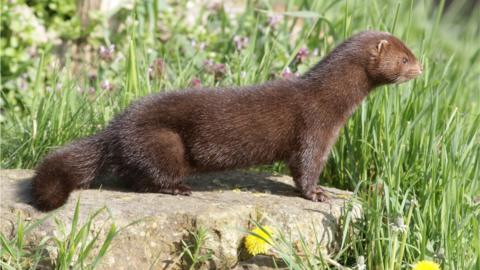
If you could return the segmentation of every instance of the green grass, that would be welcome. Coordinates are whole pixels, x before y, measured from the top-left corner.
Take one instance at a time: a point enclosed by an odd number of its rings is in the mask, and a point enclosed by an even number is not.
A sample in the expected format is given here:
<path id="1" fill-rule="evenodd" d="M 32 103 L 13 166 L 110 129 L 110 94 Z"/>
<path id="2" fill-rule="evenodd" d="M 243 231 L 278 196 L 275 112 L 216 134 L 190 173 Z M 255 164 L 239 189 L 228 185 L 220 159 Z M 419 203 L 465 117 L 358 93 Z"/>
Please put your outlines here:
<path id="1" fill-rule="evenodd" d="M 360 30 L 371 29 L 390 31 L 405 41 L 424 65 L 424 74 L 414 81 L 397 86 L 387 86 L 376 90 L 358 110 L 349 121 L 336 145 L 320 182 L 337 187 L 356 190 L 363 207 L 363 217 L 358 223 L 344 222 L 342 249 L 332 257 L 343 266 L 354 266 L 359 256 L 364 256 L 368 269 L 408 269 L 416 260 L 429 259 L 439 262 L 443 269 L 480 269 L 480 207 L 478 201 L 480 194 L 480 51 L 479 7 L 472 11 L 472 16 L 462 16 L 462 1 L 458 1 L 447 11 L 442 11 L 443 3 L 435 7 L 432 1 L 359 1 L 293 1 L 285 1 L 289 9 L 276 29 L 267 26 L 268 11 L 273 8 L 272 1 L 248 1 L 246 9 L 238 14 L 198 7 L 207 16 L 189 27 L 185 21 L 183 3 L 171 13 L 156 5 L 157 14 L 152 14 L 150 5 L 139 4 L 132 16 L 140 23 L 128 25 L 130 35 L 118 47 L 117 54 L 125 56 L 112 64 L 98 61 L 95 70 L 99 78 L 92 83 L 87 77 L 87 72 L 74 72 L 67 56 L 67 68 L 52 68 L 52 56 L 47 54 L 43 61 L 38 61 L 37 76 L 27 91 L 16 93 L 22 106 L 14 105 L 3 91 L 6 121 L 2 122 L 1 163 L 3 168 L 32 168 L 45 153 L 73 139 L 98 131 L 117 113 L 135 99 L 148 93 L 186 88 L 194 75 L 206 86 L 223 85 L 245 85 L 268 80 L 273 74 L 277 76 L 288 66 L 294 71 L 306 70 L 346 37 Z M 224 77 L 217 77 L 204 70 L 203 63 L 207 58 L 228 65 Z M 148 67 L 157 56 L 165 60 L 166 70 L 160 78 L 148 79 Z M 301 46 L 319 50 L 319 56 L 311 56 L 306 63 L 298 65 L 291 63 Z M 153 30 L 149 22 L 159 19 L 171 35 L 167 42 L 159 42 L 160 32 Z M 232 40 L 235 35 L 248 36 L 250 41 L 244 50 L 238 52 Z M 112 92 L 101 90 L 99 86 L 104 78 L 115 84 Z M 405 231 L 395 231 L 394 223 L 401 216 L 406 225 Z M 196 50 L 190 43 L 190 39 L 206 43 L 205 50 Z M 77 88 L 95 87 L 95 94 L 78 94 Z M 316 268 L 320 266 L 298 263 L 292 269 Z M 263 169 L 286 172 L 281 163 Z M 47 91 L 48 87 L 54 87 L 61 82 L 59 91 Z M 293 249 L 290 256 L 297 258 Z"/>
<path id="2" fill-rule="evenodd" d="M 87 219 L 82 223 L 79 222 L 80 208 L 80 200 L 78 200 L 73 214 L 73 219 L 68 229 L 65 223 L 52 214 L 45 215 L 45 217 L 34 222 L 24 222 L 25 217 L 19 214 L 16 224 L 15 233 L 11 236 L 7 236 L 0 232 L 0 265 L 2 269 L 10 270 L 23 269 L 55 269 L 59 270 L 68 269 L 95 269 L 99 264 L 107 252 L 114 237 L 118 234 L 119 230 L 113 222 L 108 228 L 101 227 L 101 230 L 94 230 L 93 223 L 100 214 L 107 210 L 102 208 L 89 215 Z M 37 243 L 31 243 L 29 239 L 31 232 L 48 219 L 54 219 L 55 223 L 55 228 L 59 234 L 48 234 Z M 99 237 L 102 230 L 106 231 L 104 238 Z"/>
<path id="3" fill-rule="evenodd" d="M 212 254 L 213 252 L 209 249 L 203 247 L 205 243 L 209 236 L 208 230 L 200 226 L 195 232 L 189 232 L 189 241 L 181 240 L 182 246 L 182 251 L 180 255 L 184 262 L 183 268 L 191 270 L 197 269 L 203 264 L 207 262 L 212 259 Z"/>

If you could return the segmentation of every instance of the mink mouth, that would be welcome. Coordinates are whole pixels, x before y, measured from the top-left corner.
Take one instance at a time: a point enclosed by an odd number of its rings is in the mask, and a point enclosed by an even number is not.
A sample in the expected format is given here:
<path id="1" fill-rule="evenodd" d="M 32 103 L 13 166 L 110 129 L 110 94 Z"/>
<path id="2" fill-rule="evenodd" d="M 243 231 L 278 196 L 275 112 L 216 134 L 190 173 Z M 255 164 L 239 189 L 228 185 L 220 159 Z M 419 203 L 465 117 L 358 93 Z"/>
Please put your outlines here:
<path id="1" fill-rule="evenodd" d="M 414 79 L 417 76 L 415 75 L 405 75 L 407 76 L 402 75 L 402 76 L 397 77 L 394 81 L 393 83 L 398 84 Z"/>
<path id="2" fill-rule="evenodd" d="M 395 85 L 396 84 L 400 84 L 409 80 L 410 79 L 404 76 L 400 76 L 398 77 L 394 80 Z"/>
<path id="3" fill-rule="evenodd" d="M 399 76 L 393 80 L 393 83 L 398 84 L 414 79 L 423 73 L 422 72 L 419 68 L 418 70 L 413 70 L 405 74 Z"/>

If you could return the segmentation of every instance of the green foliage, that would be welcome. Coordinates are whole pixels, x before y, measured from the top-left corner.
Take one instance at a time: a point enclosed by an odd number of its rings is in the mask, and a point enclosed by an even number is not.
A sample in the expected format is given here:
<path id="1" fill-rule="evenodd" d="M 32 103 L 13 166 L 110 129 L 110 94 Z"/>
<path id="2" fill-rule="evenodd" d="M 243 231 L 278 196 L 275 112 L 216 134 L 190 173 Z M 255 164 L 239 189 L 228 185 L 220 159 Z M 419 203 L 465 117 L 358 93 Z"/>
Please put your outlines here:
<path id="1" fill-rule="evenodd" d="M 57 33 L 60 38 L 73 40 L 79 38 L 82 30 L 78 16 L 76 16 L 76 0 L 34 0 L 32 1 L 27 1 L 29 7 L 33 9 L 35 14 L 44 24 L 49 29 Z"/>
<path id="2" fill-rule="evenodd" d="M 119 231 L 113 222 L 109 227 L 104 239 L 99 238 L 101 231 L 107 229 L 103 227 L 94 230 L 93 223 L 99 215 L 106 212 L 106 208 L 101 208 L 89 216 L 83 224 L 79 223 L 80 207 L 80 198 L 75 207 L 71 224 L 67 230 L 65 223 L 51 214 L 45 215 L 45 217 L 32 223 L 25 223 L 23 218 L 19 213 L 15 228 L 15 233 L 12 237 L 6 236 L 0 233 L 0 241 L 1 245 L 0 254 L 0 265 L 2 269 L 70 269 L 95 269 L 107 252 L 113 239 Z M 55 229 L 59 234 L 47 235 L 33 246 L 27 242 L 27 238 L 32 231 L 47 220 L 53 217 L 56 225 Z"/>
<path id="3" fill-rule="evenodd" d="M 181 241 L 182 245 L 182 249 L 181 256 L 188 267 L 189 270 L 199 269 L 203 264 L 211 260 L 212 256 L 212 251 L 204 247 L 205 242 L 209 237 L 207 228 L 200 227 L 194 232 L 190 232 L 190 241 L 187 242 L 183 240 Z"/>
<path id="4" fill-rule="evenodd" d="M 22 2 L 6 1 L 1 6 L 2 11 L 1 22 L 1 30 L 0 53 L 1 61 L 2 89 L 10 88 L 11 89 L 15 88 L 24 90 L 28 87 L 25 84 L 21 85 L 13 81 L 16 77 L 23 74 L 24 78 L 31 69 L 32 60 L 39 50 L 43 50 L 51 48 L 56 38 L 55 33 L 46 28 L 43 21 L 35 15 L 34 10 Z"/>
<path id="5" fill-rule="evenodd" d="M 46 236 L 38 242 L 35 248 L 27 245 L 26 238 L 32 230 L 40 225 L 51 216 L 47 215 L 45 218 L 33 223 L 25 223 L 22 216 L 18 215 L 17 221 L 15 225 L 16 229 L 15 234 L 11 237 L 6 236 L 2 233 L 0 233 L 0 265 L 2 269 L 37 269 L 44 259 L 47 254 L 46 247 L 46 242 L 50 239 Z"/>
<path id="6" fill-rule="evenodd" d="M 35 60 L 42 55 L 48 56 L 50 62 L 63 61 L 61 53 L 65 47 L 77 43 L 82 39 L 87 39 L 92 43 L 96 43 L 97 32 L 104 23 L 106 17 L 93 11 L 90 15 L 90 22 L 88 26 L 82 26 L 76 12 L 76 0 L 36 0 L 30 1 L 20 0 L 2 1 L 1 10 L 1 32 L 0 50 L 2 85 L 2 103 L 8 107 L 23 110 L 25 92 L 31 89 L 29 85 L 35 77 Z M 52 79 L 47 76 L 47 80 Z"/>
<path id="7" fill-rule="evenodd" d="M 60 232 L 61 237 L 52 237 L 58 254 L 54 264 L 56 269 L 95 269 L 95 267 L 99 265 L 100 260 L 104 257 L 113 239 L 116 235 L 119 232 L 114 223 L 110 225 L 107 233 L 98 251 L 93 250 L 98 244 L 101 231 L 93 232 L 93 226 L 92 222 L 103 212 L 105 212 L 106 208 L 101 208 L 89 216 L 87 220 L 83 225 L 79 224 L 80 204 L 78 199 L 75 209 L 71 225 L 68 231 L 63 223 L 60 219 L 55 219 L 56 225 Z"/>

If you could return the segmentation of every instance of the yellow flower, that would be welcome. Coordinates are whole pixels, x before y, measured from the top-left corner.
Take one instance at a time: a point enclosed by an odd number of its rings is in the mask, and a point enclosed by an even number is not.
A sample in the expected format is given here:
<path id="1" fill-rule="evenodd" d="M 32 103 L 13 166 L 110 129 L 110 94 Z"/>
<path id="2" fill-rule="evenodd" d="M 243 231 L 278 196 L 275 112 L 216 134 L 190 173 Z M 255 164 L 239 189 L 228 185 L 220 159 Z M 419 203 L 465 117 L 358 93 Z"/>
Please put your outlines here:
<path id="1" fill-rule="evenodd" d="M 418 262 L 415 264 L 414 264 L 412 269 L 415 270 L 440 270 L 440 265 L 432 261 L 423 260 L 423 261 Z"/>
<path id="2" fill-rule="evenodd" d="M 258 254 L 265 253 L 266 253 L 271 246 L 270 244 L 271 242 L 272 230 L 267 226 L 265 226 L 261 228 L 263 229 L 258 228 L 258 227 L 250 231 L 250 233 L 245 239 L 244 244 L 246 249 L 250 254 L 254 256 Z"/>

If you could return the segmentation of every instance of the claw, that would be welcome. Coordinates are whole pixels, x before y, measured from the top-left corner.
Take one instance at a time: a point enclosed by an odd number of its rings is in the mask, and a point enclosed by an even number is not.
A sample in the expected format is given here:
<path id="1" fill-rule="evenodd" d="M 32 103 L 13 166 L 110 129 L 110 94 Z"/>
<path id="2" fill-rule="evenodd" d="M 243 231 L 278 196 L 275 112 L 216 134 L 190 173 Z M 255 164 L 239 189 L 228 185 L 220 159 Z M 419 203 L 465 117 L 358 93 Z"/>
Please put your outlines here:
<path id="1" fill-rule="evenodd" d="M 315 202 L 327 202 L 330 198 L 324 189 L 320 187 L 315 187 L 313 191 L 308 192 L 302 196 L 306 197 L 305 198 Z"/>
<path id="2" fill-rule="evenodd" d="M 191 188 L 187 185 L 181 184 L 173 189 L 172 192 L 173 195 L 178 195 L 189 196 L 193 193 L 192 192 Z"/>

